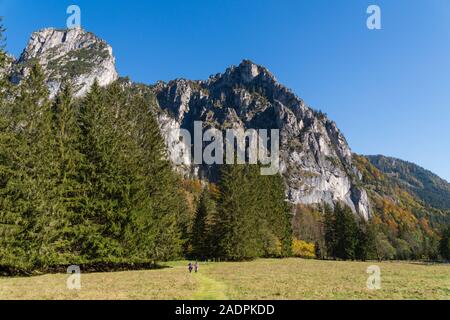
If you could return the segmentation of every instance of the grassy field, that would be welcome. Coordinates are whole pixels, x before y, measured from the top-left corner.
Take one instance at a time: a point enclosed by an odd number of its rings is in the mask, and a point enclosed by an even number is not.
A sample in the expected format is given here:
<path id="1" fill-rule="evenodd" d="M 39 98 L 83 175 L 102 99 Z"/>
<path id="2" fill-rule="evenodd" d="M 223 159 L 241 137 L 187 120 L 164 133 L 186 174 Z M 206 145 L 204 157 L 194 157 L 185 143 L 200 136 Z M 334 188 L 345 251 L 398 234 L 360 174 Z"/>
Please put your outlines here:
<path id="1" fill-rule="evenodd" d="M 0 299 L 127 299 L 187 299 L 200 300 L 229 299 L 380 299 L 450 299 L 450 265 L 429 265 L 418 263 L 403 263 L 391 262 L 379 263 L 341 262 L 294 259 L 276 260 L 269 260 L 238 263 L 213 263 L 201 265 L 200 274 L 188 274 L 185 262 L 176 262 L 167 264 L 167 268 L 156 270 L 109 273 L 81 274 L 82 289 L 78 291 L 68 290 L 66 286 L 67 275 L 47 275 L 28 278 L 0 278 Z M 378 290 L 368 290 L 366 284 L 368 276 L 366 270 L 369 265 L 378 265 L 381 269 L 382 288 Z"/>

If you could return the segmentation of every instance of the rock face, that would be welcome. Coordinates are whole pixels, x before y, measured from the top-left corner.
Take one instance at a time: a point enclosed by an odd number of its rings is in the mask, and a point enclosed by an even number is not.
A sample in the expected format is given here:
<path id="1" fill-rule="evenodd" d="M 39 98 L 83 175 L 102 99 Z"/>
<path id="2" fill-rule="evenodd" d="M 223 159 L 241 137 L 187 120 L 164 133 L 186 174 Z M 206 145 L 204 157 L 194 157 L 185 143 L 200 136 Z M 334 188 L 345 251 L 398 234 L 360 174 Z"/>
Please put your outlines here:
<path id="1" fill-rule="evenodd" d="M 78 28 L 66 30 L 46 29 L 33 33 L 26 48 L 19 59 L 15 64 L 15 71 L 13 75 L 13 82 L 19 82 L 22 77 L 27 74 L 32 63 L 38 61 L 44 69 L 52 98 L 59 91 L 61 84 L 64 79 L 70 79 L 74 88 L 74 92 L 76 96 L 81 96 L 85 94 L 96 78 L 100 85 L 104 86 L 109 84 L 119 78 L 115 66 L 115 60 L 112 54 L 112 48 L 104 41 L 98 38 L 93 34 Z"/>
<path id="2" fill-rule="evenodd" d="M 15 59 L 13 56 L 7 54 L 5 57 L 5 62 L 3 67 L 1 68 L 0 69 L 0 75 L 3 75 L 8 76 L 11 74 L 13 66 L 14 65 L 16 60 Z"/>
<path id="3" fill-rule="evenodd" d="M 218 74 L 205 81 L 192 81 L 179 79 L 166 83 L 160 82 L 153 86 L 135 85 L 156 96 L 156 114 L 172 160 L 181 152 L 187 160 L 193 150 L 173 134 L 174 130 L 185 129 L 193 133 L 194 121 L 202 121 L 205 127 L 223 130 L 232 128 L 280 130 L 280 166 L 287 185 L 287 198 L 292 202 L 298 204 L 314 204 L 326 202 L 332 205 L 339 201 L 345 202 L 355 212 L 366 218 L 370 217 L 371 211 L 366 191 L 360 187 L 360 174 L 352 163 L 352 153 L 345 139 L 334 122 L 329 120 L 325 115 L 310 108 L 291 91 L 279 83 L 266 68 L 245 60 L 238 66 L 231 67 L 222 74 Z M 45 71 L 52 96 L 57 93 L 63 80 L 68 78 L 74 85 L 77 96 L 83 96 L 97 77 L 101 85 L 107 85 L 118 78 L 110 45 L 91 34 L 80 29 L 65 30 L 45 29 L 33 34 L 25 51 L 14 65 L 16 83 L 25 74 L 33 61 L 39 61 Z M 218 166 L 195 165 L 188 162 L 183 165 L 177 165 L 176 169 L 182 174 L 204 178 L 214 181 L 218 175 Z"/>
<path id="4" fill-rule="evenodd" d="M 160 107 L 172 120 L 169 126 L 166 118 L 162 131 L 166 138 L 170 150 L 186 149 L 185 145 L 176 147 L 171 132 L 177 129 L 186 129 L 192 132 L 194 121 L 202 121 L 208 128 L 213 127 L 221 130 L 239 127 L 247 129 L 280 129 L 281 169 L 287 185 L 287 196 L 292 203 L 313 204 L 325 202 L 332 204 L 341 201 L 366 218 L 370 216 L 370 206 L 366 191 L 357 186 L 361 176 L 352 163 L 352 153 L 344 137 L 335 124 L 324 115 L 309 108 L 304 102 L 288 89 L 280 84 L 268 70 L 245 59 L 239 66 L 229 68 L 225 73 L 216 75 L 205 81 L 191 81 L 182 79 L 156 85 L 154 89 Z M 191 173 L 211 179 L 215 177 L 214 167 L 191 165 Z"/>

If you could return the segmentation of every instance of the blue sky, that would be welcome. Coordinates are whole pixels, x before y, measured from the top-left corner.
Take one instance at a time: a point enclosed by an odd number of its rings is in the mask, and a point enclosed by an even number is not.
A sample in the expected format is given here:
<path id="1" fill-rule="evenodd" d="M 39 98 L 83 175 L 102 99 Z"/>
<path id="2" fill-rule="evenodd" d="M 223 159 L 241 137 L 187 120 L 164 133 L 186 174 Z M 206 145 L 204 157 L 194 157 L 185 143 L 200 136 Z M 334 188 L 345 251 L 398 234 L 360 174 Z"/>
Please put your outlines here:
<path id="1" fill-rule="evenodd" d="M 70 4 L 80 5 L 82 12 L 82 26 L 108 41 L 113 47 L 120 75 L 129 75 L 133 80 L 148 83 L 182 77 L 193 79 L 205 79 L 247 58 L 270 69 L 282 83 L 291 88 L 311 106 L 324 111 L 335 121 L 346 136 L 354 152 L 365 154 L 384 154 L 414 162 L 450 180 L 450 0 L 334 0 L 190 0 L 128 1 L 76 0 L 0 0 L 0 15 L 5 17 L 8 40 L 8 50 L 16 56 L 20 55 L 32 31 L 47 27 L 65 27 L 66 9 Z M 372 32 L 366 28 L 366 9 L 371 4 L 378 4 L 382 11 L 382 30 Z"/>

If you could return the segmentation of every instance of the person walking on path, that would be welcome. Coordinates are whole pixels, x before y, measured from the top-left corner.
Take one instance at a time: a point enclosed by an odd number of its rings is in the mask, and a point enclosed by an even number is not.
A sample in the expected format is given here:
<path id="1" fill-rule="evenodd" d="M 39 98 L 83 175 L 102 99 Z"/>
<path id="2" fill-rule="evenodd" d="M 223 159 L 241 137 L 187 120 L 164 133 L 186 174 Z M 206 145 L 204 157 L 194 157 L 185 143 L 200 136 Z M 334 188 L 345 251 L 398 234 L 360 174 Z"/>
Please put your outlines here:
<path id="1" fill-rule="evenodd" d="M 192 263 L 190 262 L 188 265 L 189 273 L 192 273 L 193 267 Z"/>
<path id="2" fill-rule="evenodd" d="M 195 273 L 198 273 L 199 269 L 199 265 L 198 262 L 195 262 L 194 269 L 195 269 Z"/>

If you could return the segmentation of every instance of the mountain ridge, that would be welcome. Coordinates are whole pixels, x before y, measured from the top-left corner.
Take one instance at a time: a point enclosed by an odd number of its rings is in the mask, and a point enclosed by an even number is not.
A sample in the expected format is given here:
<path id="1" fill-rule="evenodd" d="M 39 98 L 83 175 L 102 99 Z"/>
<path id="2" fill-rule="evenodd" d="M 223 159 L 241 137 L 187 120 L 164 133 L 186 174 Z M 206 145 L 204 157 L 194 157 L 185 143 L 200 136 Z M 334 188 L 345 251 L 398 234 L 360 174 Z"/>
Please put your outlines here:
<path id="1" fill-rule="evenodd" d="M 20 56 L 14 63 L 12 78 L 13 83 L 18 83 L 29 73 L 31 64 L 38 61 L 42 67 L 46 75 L 51 97 L 55 97 L 65 79 L 70 79 L 74 88 L 74 93 L 76 97 L 80 97 L 86 94 L 96 78 L 101 86 L 106 86 L 118 79 L 118 75 L 115 66 L 115 59 L 112 52 L 112 48 L 103 40 L 97 37 L 94 33 L 88 32 L 80 28 L 66 29 L 45 28 L 32 33 L 27 45 Z"/>
<path id="2" fill-rule="evenodd" d="M 358 171 L 352 164 L 352 154 L 345 138 L 337 127 L 336 123 L 328 119 L 325 115 L 310 108 L 289 89 L 277 82 L 275 77 L 267 69 L 248 60 L 244 60 L 239 66 L 232 66 L 222 73 L 203 81 L 193 81 L 182 79 L 174 80 L 167 83 L 159 82 L 155 88 L 155 93 L 160 108 L 168 112 L 177 123 L 167 131 L 163 130 L 164 136 L 168 136 L 171 130 L 183 128 L 192 132 L 193 121 L 201 121 L 205 123 L 205 128 L 214 127 L 222 130 L 230 128 L 259 129 L 279 129 L 281 134 L 281 167 L 287 183 L 289 199 L 294 203 L 313 204 L 323 202 L 333 203 L 343 201 L 355 211 L 366 217 L 370 216 L 370 209 L 365 192 L 357 187 Z M 206 171 L 199 167 L 200 174 Z"/>
<path id="3" fill-rule="evenodd" d="M 366 156 L 375 167 L 387 175 L 397 183 L 405 188 L 420 199 L 436 208 L 447 210 L 450 210 L 450 185 L 447 181 L 436 174 L 414 163 L 393 157 L 390 157 L 382 155 L 375 155 L 373 156 Z"/>
<path id="4" fill-rule="evenodd" d="M 291 90 L 278 82 L 276 78 L 268 69 L 245 58 L 238 66 L 232 65 L 223 72 L 212 75 L 206 80 L 177 79 L 166 82 L 160 81 L 152 85 L 135 83 L 129 80 L 122 80 L 123 84 L 131 88 L 145 91 L 151 97 L 151 103 L 156 111 L 158 122 L 171 158 L 171 151 L 180 148 L 187 153 L 192 153 L 191 146 L 186 146 L 171 134 L 174 130 L 185 129 L 192 131 L 193 121 L 203 121 L 206 129 L 214 126 L 223 130 L 228 128 L 279 129 L 281 133 L 281 169 L 287 186 L 286 197 L 294 204 L 308 204 L 345 202 L 354 212 L 366 218 L 372 215 L 370 200 L 362 182 L 363 175 L 354 163 L 354 157 L 346 139 L 335 122 L 331 120 L 324 114 L 311 108 Z M 76 97 L 82 97 L 96 78 L 102 86 L 106 86 L 119 79 L 115 66 L 115 60 L 112 49 L 106 42 L 93 34 L 82 29 L 63 30 L 47 28 L 33 33 L 20 58 L 12 61 L 12 81 L 18 83 L 26 74 L 30 64 L 37 61 L 43 66 L 52 97 L 56 95 L 65 79 L 70 80 L 75 86 Z M 214 180 L 217 175 L 217 167 L 190 165 L 180 166 L 176 169 L 186 176 Z"/>

